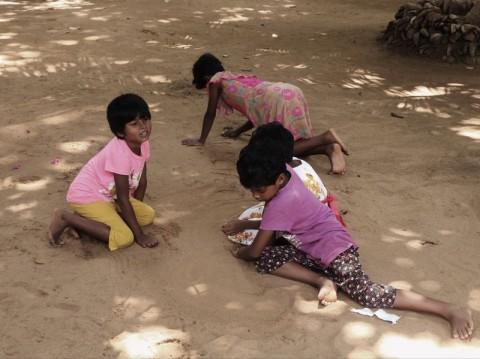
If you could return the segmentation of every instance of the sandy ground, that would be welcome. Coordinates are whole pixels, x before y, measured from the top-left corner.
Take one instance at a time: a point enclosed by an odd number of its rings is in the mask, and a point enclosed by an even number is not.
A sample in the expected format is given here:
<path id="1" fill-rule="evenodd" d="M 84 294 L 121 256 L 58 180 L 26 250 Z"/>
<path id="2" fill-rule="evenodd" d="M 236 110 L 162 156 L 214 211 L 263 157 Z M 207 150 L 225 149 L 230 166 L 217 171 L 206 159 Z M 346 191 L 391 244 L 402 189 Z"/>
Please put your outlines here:
<path id="1" fill-rule="evenodd" d="M 190 68 L 197 56 L 208 50 L 220 55 L 228 69 L 255 73 L 266 79 L 291 82 L 304 89 L 317 133 L 333 126 L 349 146 L 348 173 L 342 177 L 327 176 L 328 160 L 320 155 L 309 159 L 332 193 L 336 194 L 351 232 L 360 245 L 364 266 L 373 279 L 394 284 L 470 307 L 479 322 L 480 302 L 480 195 L 480 70 L 386 50 L 374 40 L 403 1 L 345 0 L 308 0 L 222 1 L 218 0 L 30 1 L 0 1 L 0 193 L 3 201 L 0 210 L 0 356 L 16 358 L 167 358 L 188 357 L 231 358 L 462 357 L 480 357 L 480 330 L 467 345 L 450 339 L 448 325 L 440 319 L 405 312 L 397 326 L 349 312 L 356 305 L 341 294 L 339 302 L 326 309 L 317 310 L 316 291 L 308 286 L 278 278 L 258 275 L 252 266 L 234 259 L 219 226 L 253 203 L 249 194 L 239 186 L 234 168 L 236 156 L 249 137 L 229 141 L 219 136 L 223 126 L 243 121 L 240 117 L 218 118 L 205 148 L 181 147 L 181 138 L 198 134 L 207 96 L 192 89 Z M 97 241 L 69 239 L 62 249 L 49 248 L 44 238 L 53 208 L 63 206 L 67 187 L 81 166 L 111 137 L 104 115 L 105 105 L 115 96 L 126 91 L 139 93 L 147 99 L 153 110 L 152 158 L 149 167 L 148 202 L 158 210 L 158 218 L 146 232 L 157 236 L 161 245 L 152 251 L 133 246 L 111 254 Z"/>

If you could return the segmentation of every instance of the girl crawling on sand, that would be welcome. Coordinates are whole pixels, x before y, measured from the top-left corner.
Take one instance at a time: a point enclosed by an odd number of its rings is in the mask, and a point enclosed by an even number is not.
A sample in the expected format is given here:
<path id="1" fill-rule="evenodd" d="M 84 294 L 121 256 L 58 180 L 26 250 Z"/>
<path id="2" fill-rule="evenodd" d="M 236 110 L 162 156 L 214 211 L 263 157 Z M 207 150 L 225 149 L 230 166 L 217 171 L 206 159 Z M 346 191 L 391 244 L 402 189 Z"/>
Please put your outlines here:
<path id="1" fill-rule="evenodd" d="M 296 86 L 286 83 L 274 83 L 261 80 L 254 76 L 237 74 L 225 71 L 221 62 L 214 55 L 206 53 L 197 60 L 193 67 L 193 84 L 199 89 L 207 88 L 209 97 L 207 110 L 204 116 L 201 134 L 198 139 L 183 139 L 182 144 L 190 146 L 196 146 L 204 144 L 212 127 L 218 108 L 229 114 L 236 110 L 248 119 L 244 124 L 235 129 L 226 128 L 222 135 L 231 138 L 235 138 L 254 127 L 271 122 L 278 122 L 291 132 L 295 139 L 294 155 L 300 157 L 318 154 L 324 154 L 328 156 L 331 166 L 330 173 L 343 174 L 346 169 L 344 154 L 348 155 L 348 151 L 333 129 L 328 130 L 320 135 L 313 136 L 308 107 L 302 91 Z"/>
<path id="2" fill-rule="evenodd" d="M 397 289 L 391 286 L 373 282 L 363 270 L 359 260 L 358 247 L 346 229 L 339 222 L 328 207 L 320 202 L 305 186 L 292 169 L 287 165 L 282 157 L 272 153 L 266 154 L 251 146 L 247 146 L 241 151 L 237 165 L 237 169 L 241 184 L 250 191 L 256 200 L 266 202 L 258 233 L 250 246 L 236 247 L 232 252 L 236 257 L 249 261 L 255 261 L 257 270 L 262 273 L 269 273 L 286 278 L 306 283 L 319 288 L 318 300 L 325 305 L 336 301 L 338 287 L 362 306 L 373 308 L 392 308 L 433 314 L 450 322 L 453 337 L 465 340 L 471 339 L 474 328 L 471 312 L 467 309 L 427 297 L 408 290 Z M 277 231 L 293 234 L 289 244 L 270 246 Z"/>

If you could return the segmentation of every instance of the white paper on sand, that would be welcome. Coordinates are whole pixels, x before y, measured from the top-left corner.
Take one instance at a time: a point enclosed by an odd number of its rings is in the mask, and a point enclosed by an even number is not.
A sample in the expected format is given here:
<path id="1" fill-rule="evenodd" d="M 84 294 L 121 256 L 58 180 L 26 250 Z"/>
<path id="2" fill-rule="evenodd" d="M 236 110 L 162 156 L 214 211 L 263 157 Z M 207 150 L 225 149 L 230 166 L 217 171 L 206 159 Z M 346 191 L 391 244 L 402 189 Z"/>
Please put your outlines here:
<path id="1" fill-rule="evenodd" d="M 351 311 L 358 314 L 371 317 L 374 316 L 382 320 L 387 321 L 393 324 L 396 324 L 401 317 L 397 315 L 390 313 L 389 313 L 382 309 L 376 310 L 375 312 L 368 308 L 356 309 L 352 308 Z"/>

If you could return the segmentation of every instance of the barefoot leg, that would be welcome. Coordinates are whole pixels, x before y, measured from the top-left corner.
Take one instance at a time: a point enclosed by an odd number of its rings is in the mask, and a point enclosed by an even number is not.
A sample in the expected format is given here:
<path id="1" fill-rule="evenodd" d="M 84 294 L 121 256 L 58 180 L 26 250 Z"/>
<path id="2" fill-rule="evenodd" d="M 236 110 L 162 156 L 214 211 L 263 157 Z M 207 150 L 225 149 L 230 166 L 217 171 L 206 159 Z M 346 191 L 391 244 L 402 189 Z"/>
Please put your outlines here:
<path id="1" fill-rule="evenodd" d="M 294 143 L 294 155 L 302 157 L 317 154 L 323 154 L 328 156 L 331 164 L 331 169 L 329 173 L 334 174 L 344 174 L 346 170 L 346 165 L 344 156 L 341 147 L 338 143 L 332 143 L 325 145 L 313 146 L 310 138 L 305 140 L 299 140 Z"/>
<path id="2" fill-rule="evenodd" d="M 66 233 L 73 238 L 78 240 L 79 238 L 80 240 L 81 236 L 80 232 L 76 229 L 72 227 L 68 227 L 65 232 Z"/>
<path id="3" fill-rule="evenodd" d="M 330 279 L 324 278 L 323 284 L 322 284 L 318 294 L 319 303 L 325 306 L 326 306 L 333 303 L 337 301 L 337 285 L 332 281 Z"/>
<path id="4" fill-rule="evenodd" d="M 337 301 L 337 294 L 336 296 L 337 289 L 336 285 L 329 279 L 315 272 L 310 270 L 295 262 L 288 262 L 276 270 L 271 273 L 272 274 L 285 278 L 301 282 L 311 285 L 319 289 L 318 299 L 322 305 L 327 305 Z"/>
<path id="5" fill-rule="evenodd" d="M 55 209 L 52 218 L 49 228 L 47 236 L 50 244 L 55 247 L 61 246 L 65 243 L 61 238 L 63 231 L 67 228 L 68 224 L 64 219 L 62 215 L 64 211 L 59 209 Z"/>
<path id="6" fill-rule="evenodd" d="M 346 147 L 344 143 L 341 139 L 337 134 L 334 129 L 330 129 L 325 132 L 319 135 L 309 138 L 296 140 L 294 146 L 294 154 L 300 156 L 304 156 L 321 153 L 322 152 L 318 152 L 318 148 L 336 143 L 340 146 L 342 153 L 349 156 L 349 152 Z"/>
<path id="7" fill-rule="evenodd" d="M 64 211 L 63 215 L 63 219 L 67 222 L 68 225 L 76 230 L 87 233 L 89 235 L 104 242 L 108 242 L 109 239 L 110 227 L 103 223 L 95 221 L 91 219 L 84 217 L 72 212 Z"/>
<path id="8" fill-rule="evenodd" d="M 348 156 L 349 154 L 349 152 L 346 147 L 344 143 L 333 128 L 331 128 L 323 134 L 322 135 L 329 137 L 331 137 L 333 143 L 338 143 L 340 146 L 343 153 Z"/>
<path id="9" fill-rule="evenodd" d="M 458 338 L 462 340 L 470 340 L 474 330 L 474 325 L 471 312 L 468 309 L 455 307 L 451 304 L 433 299 L 410 291 L 397 289 L 397 292 L 393 308 L 433 314 L 443 318 L 450 323 L 452 335 L 453 338 Z"/>
<path id="10" fill-rule="evenodd" d="M 326 151 L 330 161 L 331 167 L 330 174 L 337 174 L 342 175 L 344 174 L 346 170 L 346 166 L 345 159 L 342 152 L 340 145 L 339 146 L 336 142 L 334 144 L 326 146 Z"/>

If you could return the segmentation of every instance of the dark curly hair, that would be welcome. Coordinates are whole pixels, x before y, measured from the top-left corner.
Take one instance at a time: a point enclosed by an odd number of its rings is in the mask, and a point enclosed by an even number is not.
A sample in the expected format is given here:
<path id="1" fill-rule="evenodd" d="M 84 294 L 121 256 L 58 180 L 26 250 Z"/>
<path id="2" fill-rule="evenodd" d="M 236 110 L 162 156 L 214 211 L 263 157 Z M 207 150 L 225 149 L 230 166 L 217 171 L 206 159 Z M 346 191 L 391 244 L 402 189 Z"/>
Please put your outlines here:
<path id="1" fill-rule="evenodd" d="M 119 134 L 124 134 L 124 129 L 126 124 L 138 118 L 150 120 L 151 116 L 148 105 L 144 99 L 138 95 L 130 93 L 121 95 L 112 100 L 107 107 L 107 118 L 111 131 L 118 137 Z"/>
<path id="2" fill-rule="evenodd" d="M 277 122 L 272 122 L 258 127 L 253 133 L 249 143 L 251 145 L 259 148 L 263 148 L 263 152 L 267 155 L 273 153 L 283 158 L 286 163 L 292 161 L 293 156 L 294 140 L 293 135 L 282 125 Z"/>
<path id="3" fill-rule="evenodd" d="M 218 72 L 226 71 L 225 70 L 220 60 L 212 54 L 206 53 L 201 55 L 194 64 L 192 70 L 193 75 L 193 79 L 192 84 L 194 84 L 197 89 L 201 89 L 205 88 L 208 82 L 208 78 L 214 75 Z"/>
<path id="4" fill-rule="evenodd" d="M 241 150 L 236 166 L 240 182 L 242 186 L 248 189 L 272 185 L 282 173 L 287 173 L 287 170 L 285 162 L 281 155 L 273 153 L 265 155 L 262 150 L 254 146 L 248 145 Z"/>

